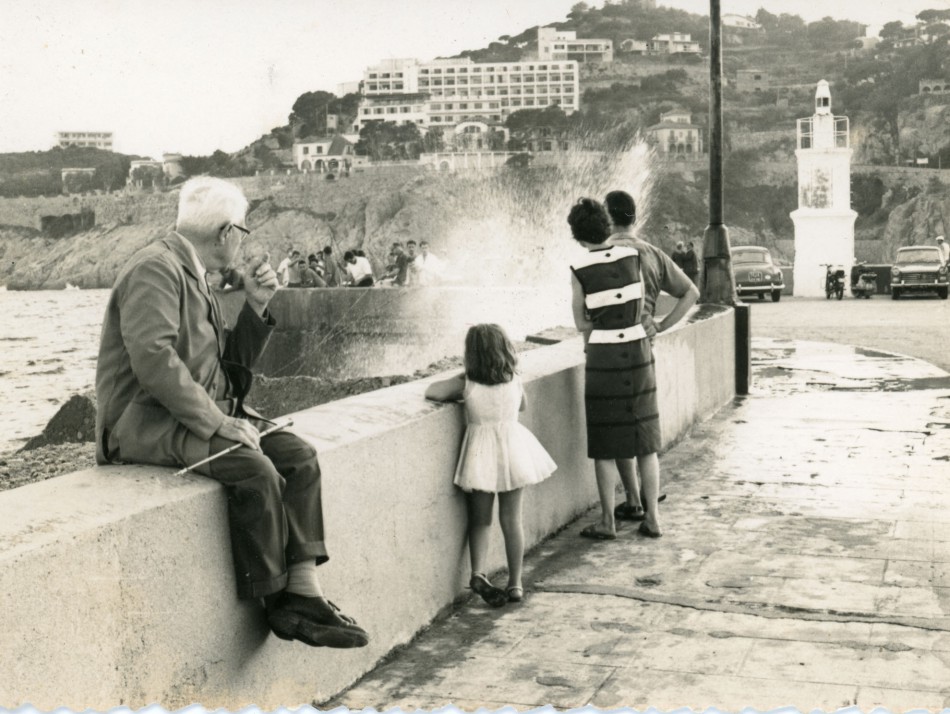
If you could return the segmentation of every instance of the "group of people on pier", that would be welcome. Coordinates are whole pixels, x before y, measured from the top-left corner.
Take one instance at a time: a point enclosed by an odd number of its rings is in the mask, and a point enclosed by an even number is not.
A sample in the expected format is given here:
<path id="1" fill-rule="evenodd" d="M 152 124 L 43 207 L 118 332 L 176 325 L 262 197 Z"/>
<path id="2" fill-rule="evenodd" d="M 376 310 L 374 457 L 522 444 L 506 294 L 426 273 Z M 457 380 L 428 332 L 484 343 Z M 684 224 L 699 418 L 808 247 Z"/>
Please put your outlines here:
<path id="1" fill-rule="evenodd" d="M 308 254 L 305 259 L 299 249 L 291 249 L 275 270 L 280 287 L 297 288 L 371 287 L 378 286 L 404 287 L 437 285 L 449 280 L 444 260 L 430 252 L 428 241 L 407 240 L 405 244 L 397 241 L 393 243 L 384 268 L 378 272 L 374 267 L 373 263 L 361 248 L 344 251 L 342 263 L 335 258 L 332 247 L 328 245 L 318 252 Z"/>
<path id="2" fill-rule="evenodd" d="M 97 461 L 102 464 L 147 463 L 191 470 L 221 483 L 225 488 L 237 597 L 262 600 L 269 628 L 277 637 L 316 646 L 347 648 L 366 646 L 370 635 L 325 596 L 317 567 L 328 560 L 321 495 L 321 472 L 315 448 L 288 429 L 280 428 L 246 404 L 253 368 L 276 324 L 267 307 L 282 281 L 265 256 L 250 261 L 243 272 L 234 268 L 243 241 L 250 232 L 245 223 L 248 201 L 235 183 L 201 176 L 182 185 L 175 231 L 137 252 L 118 274 L 106 309 L 97 366 Z M 603 203 L 590 198 L 579 201 L 567 216 L 571 234 L 588 252 L 571 266 L 574 322 L 583 336 L 586 356 L 584 404 L 588 456 L 593 460 L 601 506 L 601 519 L 581 531 L 583 538 L 615 540 L 617 520 L 641 521 L 640 534 L 651 539 L 661 537 L 658 451 L 661 443 L 652 343 L 655 335 L 680 322 L 699 295 L 695 285 L 665 253 L 633 234 L 637 208 L 630 194 L 614 190 Z M 463 373 L 429 385 L 425 396 L 436 401 L 462 401 L 468 422 L 454 479 L 469 503 L 468 539 L 472 569 L 470 587 L 493 607 L 524 599 L 521 571 L 524 546 L 521 494 L 524 488 L 546 481 L 558 468 L 542 443 L 517 421 L 526 401 L 512 344 L 498 324 L 471 326 L 465 341 Z M 508 562 L 508 586 L 503 590 L 490 583 L 485 568 L 494 499 L 497 494 Z M 232 289 L 244 291 L 246 302 L 233 327 L 226 324 L 208 275 L 223 276 Z M 395 279 L 411 285 L 415 258 L 394 248 L 395 264 Z M 674 308 L 661 320 L 654 319 L 657 296 L 662 289 L 677 299 Z M 618 472 L 627 493 L 624 503 L 613 505 Z M 346 252 L 347 267 L 364 257 Z M 332 258 L 332 250 L 324 249 L 324 271 Z M 360 274 L 346 267 L 355 285 Z"/>

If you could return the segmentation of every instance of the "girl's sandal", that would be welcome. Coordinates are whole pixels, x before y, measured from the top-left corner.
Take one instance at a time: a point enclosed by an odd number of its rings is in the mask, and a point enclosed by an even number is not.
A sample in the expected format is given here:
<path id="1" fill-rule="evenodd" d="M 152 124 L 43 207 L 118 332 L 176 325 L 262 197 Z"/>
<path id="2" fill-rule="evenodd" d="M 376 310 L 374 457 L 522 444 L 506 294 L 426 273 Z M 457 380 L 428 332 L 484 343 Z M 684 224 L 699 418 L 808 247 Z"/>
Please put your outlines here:
<path id="1" fill-rule="evenodd" d="M 507 598 L 509 602 L 521 602 L 523 599 L 523 588 L 519 586 L 511 586 L 506 589 Z"/>
<path id="2" fill-rule="evenodd" d="M 485 601 L 490 606 L 496 608 L 505 605 L 508 601 L 508 597 L 505 592 L 491 584 L 491 583 L 483 573 L 473 573 L 471 577 L 469 587 Z"/>

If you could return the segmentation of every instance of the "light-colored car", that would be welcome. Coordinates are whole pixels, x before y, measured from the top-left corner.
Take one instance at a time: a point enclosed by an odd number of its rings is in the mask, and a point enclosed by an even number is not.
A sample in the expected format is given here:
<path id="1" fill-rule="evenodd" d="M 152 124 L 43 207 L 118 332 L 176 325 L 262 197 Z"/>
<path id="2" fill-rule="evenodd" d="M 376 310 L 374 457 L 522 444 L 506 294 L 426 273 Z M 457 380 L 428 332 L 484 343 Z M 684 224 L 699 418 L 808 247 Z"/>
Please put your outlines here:
<path id="1" fill-rule="evenodd" d="M 891 269 L 891 295 L 895 301 L 903 295 L 912 292 L 935 292 L 940 299 L 948 299 L 948 267 L 939 248 L 935 246 L 909 246 L 898 249 L 895 262 Z"/>
<path id="2" fill-rule="evenodd" d="M 737 292 L 739 296 L 757 295 L 763 301 L 769 293 L 773 302 L 779 302 L 784 286 L 783 273 L 779 267 L 774 264 L 770 253 L 767 248 L 755 246 L 738 246 L 731 249 L 731 257 Z"/>

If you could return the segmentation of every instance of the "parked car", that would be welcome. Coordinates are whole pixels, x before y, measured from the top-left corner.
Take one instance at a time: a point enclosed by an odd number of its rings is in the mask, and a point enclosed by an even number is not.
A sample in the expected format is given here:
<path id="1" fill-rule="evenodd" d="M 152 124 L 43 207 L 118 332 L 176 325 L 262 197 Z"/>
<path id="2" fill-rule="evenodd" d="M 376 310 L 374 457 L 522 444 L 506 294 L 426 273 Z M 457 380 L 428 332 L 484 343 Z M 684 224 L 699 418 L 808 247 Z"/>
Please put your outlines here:
<path id="1" fill-rule="evenodd" d="M 896 300 L 906 293 L 917 292 L 935 292 L 940 299 L 948 299 L 948 268 L 943 259 L 940 249 L 936 246 L 909 246 L 898 249 L 895 262 L 891 269 L 891 296 Z"/>
<path id="2" fill-rule="evenodd" d="M 762 301 L 769 293 L 773 302 L 779 302 L 784 286 L 783 273 L 779 267 L 774 264 L 768 248 L 753 246 L 739 246 L 732 249 L 731 256 L 737 291 L 740 297 L 750 295 L 757 295 Z"/>

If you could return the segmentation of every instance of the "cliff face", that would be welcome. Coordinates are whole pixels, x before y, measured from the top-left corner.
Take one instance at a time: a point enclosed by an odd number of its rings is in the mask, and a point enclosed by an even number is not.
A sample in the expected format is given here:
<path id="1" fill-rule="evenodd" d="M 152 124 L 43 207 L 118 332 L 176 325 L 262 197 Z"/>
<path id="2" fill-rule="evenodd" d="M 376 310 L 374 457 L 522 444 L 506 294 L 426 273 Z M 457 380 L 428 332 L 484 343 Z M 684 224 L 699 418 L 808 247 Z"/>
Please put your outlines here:
<path id="1" fill-rule="evenodd" d="M 294 247 L 306 255 L 330 245 L 338 259 L 348 249 L 363 248 L 379 272 L 384 268 L 392 241 L 428 240 L 435 254 L 449 259 L 456 276 L 468 283 L 524 284 L 560 276 L 574 247 L 564 220 L 570 207 L 580 196 L 602 197 L 607 191 L 621 186 L 644 198 L 639 213 L 644 237 L 669 252 L 677 240 L 700 242 L 708 219 L 706 204 L 708 185 L 704 170 L 665 169 L 651 165 L 648 157 L 633 157 L 624 172 L 603 162 L 525 171 L 505 171 L 489 176 L 453 176 L 412 170 L 367 172 L 329 182 L 316 174 L 238 179 L 252 203 L 247 221 L 253 232 L 243 246 L 244 260 L 268 251 L 275 265 Z M 52 208 L 44 202 L 1 206 L 5 225 L 0 222 L 0 282 L 12 289 L 60 289 L 69 284 L 84 288 L 110 288 L 120 268 L 136 250 L 167 233 L 174 226 L 176 192 L 128 197 L 95 196 L 96 228 L 53 240 L 27 225 Z M 886 168 L 852 177 L 853 206 L 860 212 L 856 227 L 858 259 L 889 263 L 898 245 L 932 244 L 936 235 L 950 233 L 950 192 L 938 172 Z M 761 160 L 726 173 L 725 216 L 733 245 L 756 244 L 771 247 L 779 260 L 792 261 L 794 231 L 788 213 L 797 207 L 794 165 Z"/>
<path id="2" fill-rule="evenodd" d="M 910 101 L 906 109 L 901 110 L 898 115 L 899 142 L 905 154 L 912 155 L 915 151 L 921 154 L 932 156 L 950 144 L 950 106 L 947 95 L 931 97 L 919 97 Z"/>

